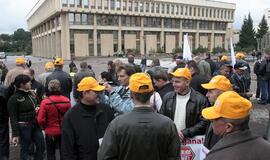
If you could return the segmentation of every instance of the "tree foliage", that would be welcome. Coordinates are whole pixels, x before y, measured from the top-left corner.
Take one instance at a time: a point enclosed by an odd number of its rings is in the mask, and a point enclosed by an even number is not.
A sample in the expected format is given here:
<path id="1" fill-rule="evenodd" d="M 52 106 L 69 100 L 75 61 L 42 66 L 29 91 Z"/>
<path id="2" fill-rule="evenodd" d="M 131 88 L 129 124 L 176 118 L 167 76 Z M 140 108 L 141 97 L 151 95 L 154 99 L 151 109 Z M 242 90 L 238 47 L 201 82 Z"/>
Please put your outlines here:
<path id="1" fill-rule="evenodd" d="M 245 16 L 243 23 L 243 24 L 240 31 L 239 40 L 238 46 L 242 49 L 249 48 L 255 49 L 257 45 L 257 42 L 255 38 L 256 34 L 254 29 L 253 26 L 253 21 L 251 17 L 250 12 L 247 19 Z"/>
<path id="2" fill-rule="evenodd" d="M 21 29 L 17 29 L 12 35 L 4 34 L 0 34 L 0 51 L 9 52 L 22 52 L 31 53 L 32 51 L 31 33 L 26 31 L 25 30 L 20 28 Z"/>
<path id="3" fill-rule="evenodd" d="M 259 26 L 256 36 L 258 39 L 264 38 L 262 37 L 268 32 L 269 28 L 267 22 L 265 18 L 265 16 L 263 16 L 261 22 L 260 21 Z"/>

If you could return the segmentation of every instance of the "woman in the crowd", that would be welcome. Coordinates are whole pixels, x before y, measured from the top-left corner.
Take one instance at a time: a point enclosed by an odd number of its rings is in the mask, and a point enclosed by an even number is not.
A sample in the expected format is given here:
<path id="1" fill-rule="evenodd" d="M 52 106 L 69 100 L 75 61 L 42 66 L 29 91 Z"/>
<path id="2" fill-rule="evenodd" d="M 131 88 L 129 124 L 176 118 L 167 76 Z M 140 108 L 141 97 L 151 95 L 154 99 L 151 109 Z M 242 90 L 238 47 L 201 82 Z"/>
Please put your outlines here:
<path id="1" fill-rule="evenodd" d="M 21 144 L 20 159 L 23 160 L 27 160 L 31 159 L 30 152 L 30 145 L 33 143 L 35 147 L 34 156 L 34 160 L 43 160 L 44 157 L 45 145 L 44 139 L 41 128 L 39 126 L 36 119 L 36 111 L 38 110 L 38 106 L 37 99 L 33 95 L 31 91 L 31 80 L 29 76 L 21 74 L 17 76 L 11 86 L 14 86 L 15 88 L 10 87 L 10 90 L 15 89 L 14 94 L 9 98 L 8 103 L 8 112 L 9 112 L 12 131 L 12 141 L 14 145 Z M 11 93 L 14 91 L 8 91 Z"/>
<path id="2" fill-rule="evenodd" d="M 41 102 L 40 109 L 38 115 L 38 122 L 39 124 L 45 132 L 45 137 L 47 149 L 47 159 L 50 160 L 54 160 L 56 159 L 55 154 L 56 148 L 59 147 L 59 152 L 61 149 L 60 145 L 61 143 L 61 125 L 63 118 L 64 115 L 68 110 L 71 107 L 70 100 L 66 97 L 61 94 L 61 85 L 59 81 L 55 79 L 56 80 L 51 80 L 48 85 L 48 89 L 49 91 L 46 95 L 48 96 Z"/>

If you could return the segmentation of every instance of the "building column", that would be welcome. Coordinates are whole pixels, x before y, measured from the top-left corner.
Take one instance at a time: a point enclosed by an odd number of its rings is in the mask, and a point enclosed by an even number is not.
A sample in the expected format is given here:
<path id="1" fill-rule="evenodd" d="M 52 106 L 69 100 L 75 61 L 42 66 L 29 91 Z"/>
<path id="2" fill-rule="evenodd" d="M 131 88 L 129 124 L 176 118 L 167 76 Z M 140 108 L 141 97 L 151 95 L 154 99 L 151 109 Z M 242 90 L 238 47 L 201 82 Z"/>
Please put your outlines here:
<path id="1" fill-rule="evenodd" d="M 122 29 L 121 16 L 119 16 L 119 21 L 118 34 L 118 51 L 122 51 Z M 122 0 L 121 3 L 123 2 Z"/>
<path id="2" fill-rule="evenodd" d="M 214 29 L 214 23 L 212 23 L 212 27 L 211 40 L 210 46 L 212 47 L 210 47 L 212 52 L 215 45 L 214 46 L 215 41 L 214 43 L 214 36 L 215 38 L 214 34 L 215 36 Z"/>
<path id="3" fill-rule="evenodd" d="M 164 38 L 164 20 L 162 17 L 161 22 L 161 29 L 160 42 L 160 48 L 163 49 L 164 53 L 165 51 L 165 47 L 164 43 L 165 45 Z"/>
<path id="4" fill-rule="evenodd" d="M 146 38 L 144 34 L 144 19 L 142 16 L 141 20 L 141 24 L 140 39 L 140 52 L 143 56 L 144 55 L 146 54 L 145 47 L 145 40 Z"/>
<path id="5" fill-rule="evenodd" d="M 182 25 L 183 21 L 181 20 L 180 19 L 180 24 L 179 37 L 179 45 L 178 43 L 179 47 L 183 48 L 183 32 Z"/>
<path id="6" fill-rule="evenodd" d="M 233 25 L 228 23 L 227 24 L 226 31 L 224 43 L 224 49 L 228 50 L 229 49 L 230 39 L 232 35 L 232 28 L 231 30 L 232 26 L 229 25 Z"/>
<path id="7" fill-rule="evenodd" d="M 69 23 L 68 14 L 65 13 L 60 15 L 61 17 L 61 21 L 62 25 L 61 30 L 61 50 L 62 58 L 66 59 L 64 60 L 69 60 L 71 59 L 70 48 L 70 40 Z"/>
<path id="8" fill-rule="evenodd" d="M 62 49 L 61 45 L 62 47 L 61 42 L 61 32 L 60 31 L 56 31 L 55 36 L 56 41 L 55 39 L 56 52 L 54 56 L 53 54 L 53 56 L 61 57 L 61 47 Z"/>
<path id="9" fill-rule="evenodd" d="M 195 48 L 196 50 L 199 46 L 199 21 L 197 21 L 197 28 L 196 26 L 197 30 L 196 28 L 195 42 Z"/>
<path id="10" fill-rule="evenodd" d="M 94 16 L 94 25 L 93 36 L 93 40 L 94 52 L 94 56 L 98 56 L 97 49 L 97 28 L 96 17 L 96 13 Z"/>

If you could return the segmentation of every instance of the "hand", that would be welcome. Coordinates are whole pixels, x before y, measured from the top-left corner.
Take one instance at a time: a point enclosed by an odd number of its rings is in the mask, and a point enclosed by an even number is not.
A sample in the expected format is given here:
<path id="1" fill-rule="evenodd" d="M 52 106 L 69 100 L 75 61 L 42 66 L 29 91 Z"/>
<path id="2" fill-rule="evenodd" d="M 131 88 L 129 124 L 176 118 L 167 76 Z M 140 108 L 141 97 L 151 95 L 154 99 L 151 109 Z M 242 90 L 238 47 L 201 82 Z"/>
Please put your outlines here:
<path id="1" fill-rule="evenodd" d="M 253 93 L 252 92 L 248 92 L 245 94 L 249 97 L 252 97 L 253 95 Z"/>
<path id="2" fill-rule="evenodd" d="M 185 138 L 182 132 L 181 131 L 178 133 L 181 141 L 183 141 Z"/>
<path id="3" fill-rule="evenodd" d="M 12 138 L 12 142 L 16 147 L 18 145 L 19 141 L 19 137 L 14 137 Z"/>
<path id="4" fill-rule="evenodd" d="M 109 93 L 113 91 L 115 89 L 107 82 L 106 81 L 103 85 L 105 86 L 105 90 L 109 92 Z"/>

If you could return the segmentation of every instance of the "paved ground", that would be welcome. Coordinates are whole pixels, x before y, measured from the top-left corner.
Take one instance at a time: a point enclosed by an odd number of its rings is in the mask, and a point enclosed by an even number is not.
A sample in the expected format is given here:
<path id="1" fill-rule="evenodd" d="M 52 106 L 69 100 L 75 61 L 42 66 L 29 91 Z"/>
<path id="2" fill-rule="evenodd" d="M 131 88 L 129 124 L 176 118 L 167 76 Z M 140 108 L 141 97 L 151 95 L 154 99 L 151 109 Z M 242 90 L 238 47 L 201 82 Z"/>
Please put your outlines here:
<path id="1" fill-rule="evenodd" d="M 256 104 L 258 103 L 253 98 L 252 102 L 254 107 L 251 114 L 250 127 L 252 131 L 256 134 L 263 136 L 265 134 L 268 123 L 270 105 L 264 106 Z M 103 58 L 90 57 L 90 58 L 84 60 L 86 61 L 90 64 L 91 64 L 93 68 L 96 73 L 96 75 L 98 75 L 103 71 L 107 70 L 107 61 L 110 60 L 115 59 L 111 57 Z M 51 61 L 51 59 L 47 59 L 41 58 L 30 57 L 33 63 L 32 68 L 36 71 L 36 75 L 41 73 L 44 72 L 44 65 L 47 61 Z M 18 158 L 19 152 L 18 147 L 11 146 L 11 160 L 17 160 Z M 9 69 L 14 67 L 15 58 L 17 57 L 8 57 L 6 63 Z M 255 93 L 256 85 L 256 78 L 253 74 L 252 76 L 251 90 L 254 94 Z M 65 64 L 64 70 L 69 72 L 68 65 L 70 62 L 66 61 Z M 75 61 L 75 62 L 78 68 L 79 66 L 80 61 Z M 164 61 L 169 61 L 169 59 L 165 57 Z M 250 62 L 251 68 L 253 68 L 253 64 L 251 63 Z"/>

